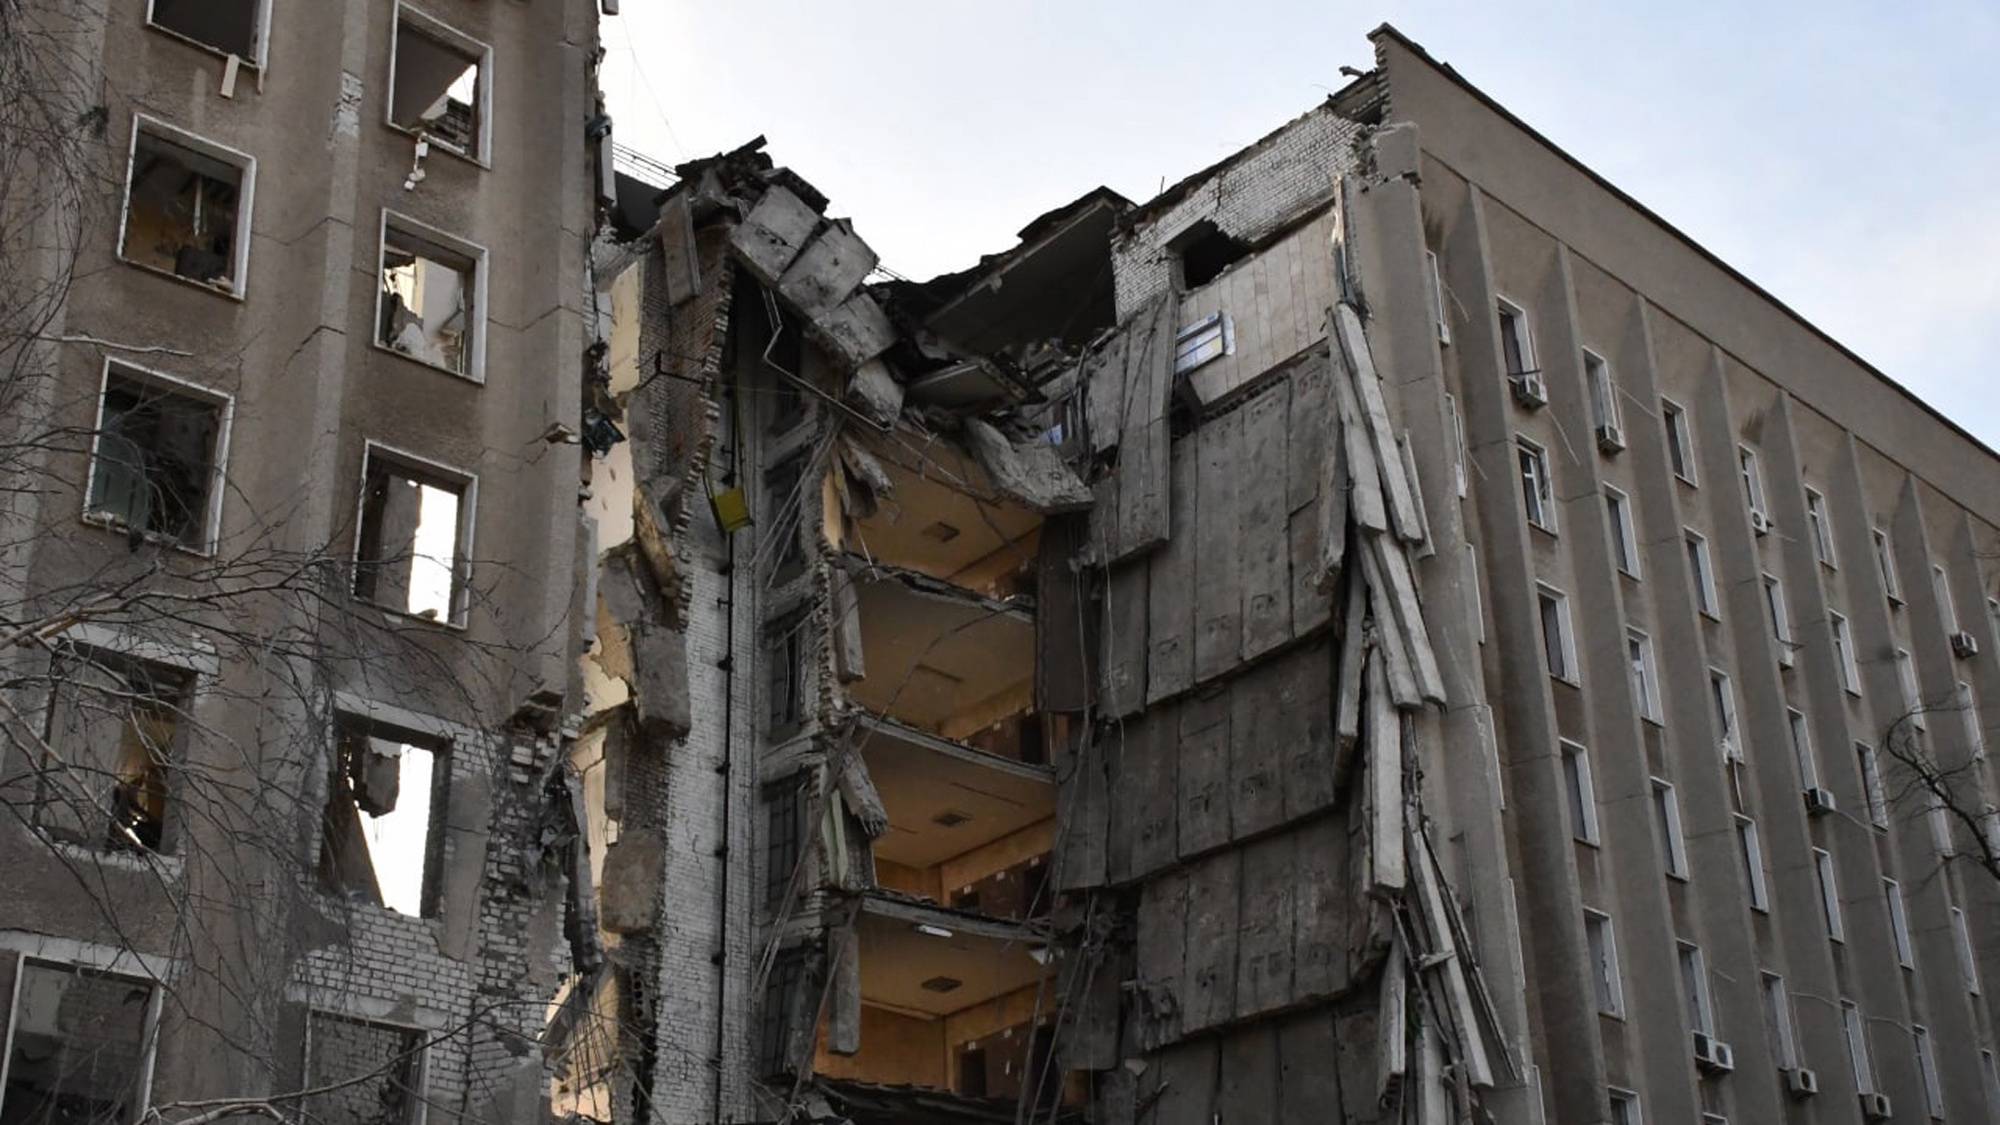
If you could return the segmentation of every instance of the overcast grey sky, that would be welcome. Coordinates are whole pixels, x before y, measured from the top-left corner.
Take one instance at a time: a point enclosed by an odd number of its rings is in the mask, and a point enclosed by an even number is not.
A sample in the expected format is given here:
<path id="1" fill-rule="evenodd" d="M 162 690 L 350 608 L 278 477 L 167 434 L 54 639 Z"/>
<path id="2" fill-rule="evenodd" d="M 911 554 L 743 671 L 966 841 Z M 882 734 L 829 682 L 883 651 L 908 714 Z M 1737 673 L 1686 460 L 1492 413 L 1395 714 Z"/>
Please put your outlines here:
<path id="1" fill-rule="evenodd" d="M 625 15 L 605 21 L 606 83 L 620 141 L 672 164 L 768 135 L 770 153 L 820 187 L 897 272 L 920 278 L 972 264 L 980 253 L 1006 249 L 1028 219 L 1103 183 L 1136 200 L 1256 139 L 1344 83 L 1338 67 L 1373 64 L 1366 32 L 1388 20 L 1525 120 L 1980 437 L 2000 448 L 2000 389 L 1990 377 L 2000 343 L 2000 102 L 1991 92 L 1992 59 L 2000 56 L 2000 5 L 1963 0 L 1895 6 L 1852 2 L 1508 5 L 1445 0 L 1375 3 L 1238 0 L 1233 3 L 907 0 L 624 0 Z"/>

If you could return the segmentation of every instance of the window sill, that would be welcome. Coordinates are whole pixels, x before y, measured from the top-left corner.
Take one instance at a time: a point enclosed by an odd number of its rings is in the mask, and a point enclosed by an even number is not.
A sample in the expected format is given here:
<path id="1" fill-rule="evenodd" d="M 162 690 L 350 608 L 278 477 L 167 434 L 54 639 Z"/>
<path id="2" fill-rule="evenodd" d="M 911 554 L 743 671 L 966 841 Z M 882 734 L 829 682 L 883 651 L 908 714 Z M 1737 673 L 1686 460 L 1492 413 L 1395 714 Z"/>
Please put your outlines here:
<path id="1" fill-rule="evenodd" d="M 1599 840 L 1573 835 L 1573 842 L 1579 845 L 1585 846 L 1595 850 L 1601 849 L 1601 843 Z"/>
<path id="2" fill-rule="evenodd" d="M 204 292 L 243 304 L 246 300 L 246 290 L 232 280 L 226 283 L 206 282 L 186 277 L 165 269 L 132 259 L 120 252 L 116 256 L 118 261 L 137 270 Z"/>
<path id="3" fill-rule="evenodd" d="M 184 874 L 184 860 L 180 856 L 155 852 L 100 849 L 55 838 L 42 829 L 36 829 L 35 834 L 39 840 L 70 862 L 76 864 L 88 864 L 121 869 L 140 874 L 155 874 L 178 882 Z"/>
<path id="4" fill-rule="evenodd" d="M 413 140 L 428 140 L 431 153 L 443 153 L 485 171 L 491 171 L 490 159 L 464 150 L 452 143 L 419 130 L 409 128 L 391 121 L 385 121 L 385 126 L 392 132 Z"/>
<path id="5" fill-rule="evenodd" d="M 1537 531 L 1551 538 L 1559 538 L 1559 532 L 1555 526 L 1534 520 L 1529 518 L 1528 525 L 1532 530 Z"/>
<path id="6" fill-rule="evenodd" d="M 195 558 L 212 559 L 215 553 L 212 539 L 199 546 L 191 546 L 158 533 L 142 532 L 142 538 L 147 543 L 168 548 Z M 132 530 L 123 520 L 113 514 L 87 510 L 80 517 L 82 524 L 119 536 L 129 536 Z"/>
<path id="7" fill-rule="evenodd" d="M 147 20 L 145 26 L 150 30 L 187 45 L 199 51 L 221 59 L 238 58 L 242 69 L 255 72 L 263 69 L 264 61 L 262 57 L 254 58 L 237 55 L 221 48 L 201 41 L 151 20 Z"/>
<path id="8" fill-rule="evenodd" d="M 1669 870 L 1664 873 L 1669 879 L 1683 885 L 1687 885 L 1691 883 L 1691 875 L 1686 872 L 1680 872 Z"/>
<path id="9" fill-rule="evenodd" d="M 1679 473 L 1673 473 L 1674 477 L 1676 481 L 1685 486 L 1692 489 L 1699 489 L 1698 483 L 1692 478 Z"/>
<path id="10" fill-rule="evenodd" d="M 1617 568 L 1620 576 L 1635 583 L 1643 581 L 1641 574 L 1621 566 Z"/>
<path id="11" fill-rule="evenodd" d="M 1581 685 L 1580 679 L 1574 676 L 1551 672 L 1548 677 L 1553 681 L 1571 688 L 1581 690 Z"/>
<path id="12" fill-rule="evenodd" d="M 1698 607 L 1698 615 L 1710 623 L 1717 624 L 1721 624 L 1721 618 L 1718 612 L 1710 609 Z"/>
<path id="13" fill-rule="evenodd" d="M 1664 730 L 1664 721 L 1661 716 L 1654 714 L 1647 714 L 1643 713 L 1639 716 L 1642 722 L 1656 729 Z"/>
<path id="14" fill-rule="evenodd" d="M 460 371 L 444 365 L 433 362 L 384 344 L 378 338 L 370 342 L 374 349 L 425 369 L 449 375 L 483 387 L 484 383 L 483 370 L 476 374 Z"/>
<path id="15" fill-rule="evenodd" d="M 423 615 L 382 605 L 359 595 L 354 595 L 354 600 L 360 604 L 374 608 L 381 613 L 391 626 L 401 622 L 416 622 L 438 627 L 454 632 L 464 633 L 467 625 L 463 619 L 448 619 Z"/>

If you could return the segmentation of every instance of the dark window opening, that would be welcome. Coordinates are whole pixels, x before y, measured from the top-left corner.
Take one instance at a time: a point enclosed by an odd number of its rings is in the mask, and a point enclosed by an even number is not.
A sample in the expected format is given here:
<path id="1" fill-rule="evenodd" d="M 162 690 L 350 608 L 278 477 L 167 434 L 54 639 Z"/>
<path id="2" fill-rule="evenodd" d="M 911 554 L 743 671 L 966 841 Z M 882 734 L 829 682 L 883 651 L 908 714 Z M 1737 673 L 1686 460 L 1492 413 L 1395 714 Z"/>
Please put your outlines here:
<path id="1" fill-rule="evenodd" d="M 772 585 L 782 585 L 803 574 L 802 523 L 806 504 L 803 485 L 804 456 L 795 454 L 765 474 L 765 502 L 761 525 L 762 534 L 776 538 L 774 544 L 760 550 L 769 559 Z"/>
<path id="2" fill-rule="evenodd" d="M 261 0 L 152 0 L 151 20 L 155 25 L 226 54 L 233 54 L 253 64 L 257 61 Z"/>
<path id="3" fill-rule="evenodd" d="M 450 790 L 448 746 L 401 732 L 372 728 L 358 720 L 344 718 L 336 728 L 317 870 L 319 885 L 327 892 L 415 917 L 434 917 L 442 900 L 443 816 Z"/>
<path id="4" fill-rule="evenodd" d="M 1211 220 L 1204 219 L 1198 221 L 1173 239 L 1168 248 L 1177 257 L 1182 289 L 1191 290 L 1208 284 L 1232 265 L 1250 254 L 1247 244 L 1221 231 Z"/>
<path id="5" fill-rule="evenodd" d="M 466 485 L 392 460 L 371 448 L 364 459 L 362 508 L 355 568 L 355 595 L 384 608 L 438 621 L 456 621 L 462 616 L 466 580 L 464 546 Z"/>
<path id="6" fill-rule="evenodd" d="M 959 1053 L 959 1069 L 957 1093 L 962 1096 L 972 1098 L 983 1098 L 988 1096 L 987 1069 L 988 1065 L 987 1052 L 982 1048 L 962 1048 Z"/>
<path id="7" fill-rule="evenodd" d="M 128 261 L 228 291 L 241 289 L 241 279 L 236 277 L 239 197 L 244 193 L 245 169 L 226 159 L 161 134 L 142 121 L 135 141 L 120 255 Z"/>
<path id="8" fill-rule="evenodd" d="M 417 1029 L 377 1023 L 319 1012 L 309 1014 L 306 1087 L 319 1091 L 308 1098 L 306 1118 L 321 1125 L 406 1125 L 420 1119 L 425 1095 L 425 1034 Z"/>
<path id="9" fill-rule="evenodd" d="M 799 995 L 804 976 L 804 950 L 795 947 L 781 952 L 770 968 L 765 986 L 759 1026 L 757 1062 L 759 1075 L 769 1077 L 787 1072 L 791 1066 L 791 1029 L 801 1001 Z"/>
<path id="10" fill-rule="evenodd" d="M 951 898 L 951 904 L 954 909 L 967 912 L 978 912 L 981 904 L 981 895 L 977 888 L 955 891 Z"/>
<path id="11" fill-rule="evenodd" d="M 767 787 L 764 794 L 767 827 L 766 844 L 765 896 L 767 902 L 777 902 L 792 885 L 794 875 L 802 856 L 802 801 L 803 779 L 789 779 Z"/>
<path id="12" fill-rule="evenodd" d="M 150 983 L 71 966 L 26 959 L 20 960 L 17 980 L 11 956 L 0 959 L 0 995 L 10 999 L 7 1056 L 0 1063 L 7 1079 L 0 1093 L 0 1120 L 7 1123 L 88 1122 L 103 1125 L 127 1125 L 138 1120 L 147 1102 L 146 1077 L 154 993 Z"/>
<path id="13" fill-rule="evenodd" d="M 48 748 L 38 772 L 33 821 L 54 838 L 89 847 L 162 852 L 173 850 L 167 830 L 176 745 L 193 684 L 191 673 L 123 658 L 98 650 L 70 647 L 61 651 L 51 662 L 52 691 L 43 735 Z"/>
<path id="14" fill-rule="evenodd" d="M 461 154 L 478 156 L 484 123 L 480 112 L 486 78 L 482 52 L 446 41 L 441 35 L 419 28 L 406 19 L 397 24 L 391 91 L 391 120 L 397 127 L 424 135 Z"/>
<path id="15" fill-rule="evenodd" d="M 804 351 L 799 324 L 786 322 L 782 313 L 775 310 L 775 302 L 767 302 L 765 306 L 769 314 L 770 330 L 758 349 L 758 371 L 754 385 L 768 388 L 769 413 L 768 432 L 778 434 L 791 430 L 804 420 L 806 413 L 805 392 L 795 379 L 804 379 Z"/>
<path id="16" fill-rule="evenodd" d="M 1056 1049 L 1054 1027 L 1047 1024 L 1037 1025 L 1028 1043 L 1028 1057 L 1023 1068 L 1024 1080 L 1024 1091 L 1034 1105 L 1047 1105 L 1051 1099 L 1051 1091 L 1041 1088 L 1045 1075 L 1051 1075 L 1056 1069 L 1055 1053 Z"/>
<path id="17" fill-rule="evenodd" d="M 122 375 L 114 367 L 104 391 L 88 504 L 90 513 L 128 530 L 154 536 L 199 551 L 207 546 L 218 447 L 223 421 L 223 405 Z"/>
<path id="18" fill-rule="evenodd" d="M 399 353 L 458 374 L 470 374 L 480 311 L 476 304 L 477 261 L 471 255 L 442 246 L 391 225 L 384 230 L 379 272 L 381 292 L 378 304 L 377 343 Z"/>
<path id="19" fill-rule="evenodd" d="M 805 621 L 804 617 L 790 617 L 769 629 L 765 645 L 767 738 L 776 740 L 795 734 L 804 724 Z"/>

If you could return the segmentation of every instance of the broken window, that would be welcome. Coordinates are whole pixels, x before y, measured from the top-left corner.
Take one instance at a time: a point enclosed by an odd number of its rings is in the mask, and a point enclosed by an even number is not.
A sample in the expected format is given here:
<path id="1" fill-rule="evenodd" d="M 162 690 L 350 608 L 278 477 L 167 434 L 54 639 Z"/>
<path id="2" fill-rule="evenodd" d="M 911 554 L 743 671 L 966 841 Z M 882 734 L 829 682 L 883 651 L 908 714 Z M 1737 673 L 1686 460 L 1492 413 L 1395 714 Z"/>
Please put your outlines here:
<path id="1" fill-rule="evenodd" d="M 148 981 L 62 964 L 0 954 L 0 997 L 12 996 L 5 1027 L 0 1027 L 0 1041 L 6 1042 L 6 1056 L 0 1065 L 6 1083 L 0 1090 L 0 1122 L 90 1122 L 99 1125 L 131 1125 L 146 1111 L 156 1017 L 155 990 Z"/>
<path id="2" fill-rule="evenodd" d="M 481 377 L 483 314 L 481 298 L 484 251 L 435 232 L 415 232 L 406 219 L 385 215 L 381 246 L 376 342 L 381 346 L 439 368 L 476 379 Z"/>
<path id="3" fill-rule="evenodd" d="M 1684 528 L 1684 535 L 1698 611 L 1707 617 L 1714 618 L 1719 615 L 1719 597 L 1706 538 L 1691 529 Z"/>
<path id="4" fill-rule="evenodd" d="M 1177 375 L 1189 373 L 1208 363 L 1234 352 L 1233 321 L 1227 314 L 1218 312 L 1180 329 L 1176 337 L 1175 371 Z"/>
<path id="5" fill-rule="evenodd" d="M 1611 1016 L 1622 1016 L 1622 987 L 1612 920 L 1608 914 L 1585 907 L 1585 926 L 1594 996 L 1598 1011 Z"/>
<path id="6" fill-rule="evenodd" d="M 254 174 L 254 159 L 142 116 L 136 119 L 119 254 L 125 261 L 229 292 L 242 292 L 249 238 L 239 236 L 239 224 L 247 229 Z"/>
<path id="7" fill-rule="evenodd" d="M 261 63 L 263 54 L 263 35 L 269 0 L 151 0 L 148 19 L 153 26 L 222 53 L 236 56 L 253 65 Z"/>
<path id="8" fill-rule="evenodd" d="M 1574 683 L 1578 673 L 1577 659 L 1566 596 L 1550 587 L 1538 584 L 1537 597 L 1545 658 L 1550 677 Z"/>
<path id="9" fill-rule="evenodd" d="M 765 897 L 767 902 L 778 902 L 791 885 L 802 854 L 803 817 L 802 796 L 804 782 L 803 778 L 791 778 L 769 785 L 764 792 L 764 806 L 766 814 L 766 846 Z"/>
<path id="10" fill-rule="evenodd" d="M 193 550 L 208 550 L 213 537 L 213 510 L 219 495 L 222 447 L 229 400 L 199 393 L 111 364 L 106 375 L 87 501 L 88 516 Z"/>
<path id="11" fill-rule="evenodd" d="M 1590 391 L 1593 420 L 1601 437 L 1606 430 L 1619 430 L 1622 425 L 1622 416 L 1609 363 L 1604 357 L 1586 348 L 1582 350 L 1585 372 Z"/>
<path id="12" fill-rule="evenodd" d="M 418 1029 L 314 1011 L 308 1017 L 306 1087 L 318 1091 L 308 1098 L 307 1119 L 322 1125 L 416 1125 L 423 1120 L 427 1062 L 426 1036 Z"/>
<path id="13" fill-rule="evenodd" d="M 452 479 L 443 471 L 400 459 L 371 444 L 364 457 L 363 488 L 355 574 L 355 595 L 384 608 L 436 621 L 457 622 L 463 618 L 467 573 L 466 551 L 470 540 L 471 478 Z"/>
<path id="14" fill-rule="evenodd" d="M 440 898 L 443 835 L 441 814 L 449 793 L 448 745 L 406 732 L 374 727 L 357 718 L 343 718 L 336 728 L 318 864 L 318 879 L 323 890 L 415 917 L 433 916 Z"/>
<path id="15" fill-rule="evenodd" d="M 1212 220 L 1203 219 L 1197 221 L 1169 241 L 1167 249 L 1173 254 L 1183 291 L 1199 288 L 1214 280 L 1228 268 L 1248 255 L 1249 247 L 1241 241 L 1221 231 Z"/>
<path id="16" fill-rule="evenodd" d="M 389 97 L 389 120 L 395 127 L 424 136 L 454 153 L 484 159 L 491 49 L 407 8 L 398 9 Z"/>
<path id="17" fill-rule="evenodd" d="M 1524 509 L 1529 523 L 1533 526 L 1552 533 L 1556 530 L 1556 506 L 1553 491 L 1553 482 L 1546 451 L 1539 445 L 1526 439 L 1517 437 L 1517 457 L 1522 484 Z"/>
<path id="18" fill-rule="evenodd" d="M 166 830 L 171 776 L 179 727 L 185 716 L 194 677 L 187 671 L 126 658 L 100 650 L 69 645 L 51 660 L 52 691 L 43 734 L 47 747 L 38 778 L 34 822 L 53 837 L 84 846 L 153 851 L 171 851 Z"/>
<path id="19" fill-rule="evenodd" d="M 804 618 L 793 616 L 773 626 L 768 631 L 765 645 L 767 738 L 778 740 L 797 732 L 804 723 Z"/>
<path id="20" fill-rule="evenodd" d="M 1691 485 L 1696 483 L 1694 455 L 1688 417 L 1684 409 L 1670 400 L 1662 399 L 1662 418 L 1670 467 L 1677 478 Z"/>
<path id="21" fill-rule="evenodd" d="M 1497 312 L 1503 358 L 1506 373 L 1510 378 L 1538 373 L 1527 315 L 1522 307 L 1504 299 L 1498 299 Z"/>
<path id="22" fill-rule="evenodd" d="M 759 1025 L 757 1061 L 759 1075 L 767 1077 L 787 1072 L 791 1064 L 791 1028 L 800 1008 L 805 965 L 804 950 L 798 946 L 780 952 L 770 967 L 766 978 Z"/>
<path id="23" fill-rule="evenodd" d="M 784 460 L 765 474 L 765 513 L 764 532 L 769 538 L 768 545 L 761 545 L 759 553 L 770 560 L 772 586 L 783 585 L 800 575 L 804 568 L 801 527 L 805 504 L 802 485 L 805 461 L 803 453 Z"/>

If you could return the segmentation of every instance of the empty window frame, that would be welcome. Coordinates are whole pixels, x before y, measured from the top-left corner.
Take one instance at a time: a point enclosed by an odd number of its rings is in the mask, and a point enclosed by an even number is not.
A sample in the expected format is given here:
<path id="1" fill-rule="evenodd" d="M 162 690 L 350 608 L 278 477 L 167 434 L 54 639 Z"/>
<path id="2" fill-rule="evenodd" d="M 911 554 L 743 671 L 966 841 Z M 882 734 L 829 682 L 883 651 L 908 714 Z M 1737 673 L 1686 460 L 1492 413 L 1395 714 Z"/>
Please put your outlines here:
<path id="1" fill-rule="evenodd" d="M 1934 1119 L 1942 1119 L 1946 1113 L 1937 1066 L 1928 1029 L 1921 1025 L 1913 1025 L 1912 1030 L 1914 1050 L 1920 1073 L 1922 1089 L 1927 1115 Z"/>
<path id="2" fill-rule="evenodd" d="M 1864 1020 L 1855 1003 L 1844 998 L 1839 1001 L 1843 1031 L 1854 1081 L 1858 1091 L 1865 1094 L 1875 1092 L 1876 1086 Z"/>
<path id="3" fill-rule="evenodd" d="M 1713 1009 L 1703 954 L 1699 947 L 1692 942 L 1678 941 L 1677 946 L 1677 959 L 1691 1030 L 1708 1035 L 1714 1035 Z"/>
<path id="4" fill-rule="evenodd" d="M 1824 495 L 1808 486 L 1805 490 L 1806 513 L 1809 533 L 1816 561 L 1831 568 L 1837 567 L 1830 513 Z"/>
<path id="5" fill-rule="evenodd" d="M 1611 1125 L 1643 1125 L 1642 1113 L 1638 1093 L 1618 1088 L 1609 1088 L 1608 1093 L 1609 1104 L 1611 1115 Z"/>
<path id="6" fill-rule="evenodd" d="M 1719 596 L 1707 540 L 1697 532 L 1684 528 L 1684 536 L 1698 612 L 1711 618 L 1719 618 Z"/>
<path id="7" fill-rule="evenodd" d="M 1760 972 L 1760 988 L 1768 1040 L 1772 1046 L 1777 1066 L 1785 1071 L 1800 1066 L 1793 1009 L 1783 976 L 1769 972 Z"/>
<path id="8" fill-rule="evenodd" d="M 1921 731 L 1927 726 L 1917 674 L 1911 653 L 1906 649 L 1900 647 L 1895 650 L 1894 661 L 1902 696 L 1901 702 L 1912 726 Z"/>
<path id="9" fill-rule="evenodd" d="M 397 5 L 388 100 L 388 123 L 399 130 L 421 135 L 445 150 L 485 163 L 490 159 L 490 121 L 493 55 L 490 47 L 406 5 Z"/>
<path id="10" fill-rule="evenodd" d="M 1226 355 L 1234 354 L 1235 348 L 1232 317 L 1219 311 L 1182 328 L 1176 334 L 1175 371 L 1177 375 L 1187 374 Z"/>
<path id="11" fill-rule="evenodd" d="M 803 727 L 805 712 L 806 643 L 805 632 L 806 618 L 801 615 L 790 615 L 768 627 L 765 638 L 766 710 L 767 737 L 773 740 L 783 739 L 796 733 Z"/>
<path id="12" fill-rule="evenodd" d="M 1857 741 L 1854 745 L 1861 782 L 1871 824 L 1877 828 L 1886 829 L 1889 823 L 1886 795 L 1879 769 L 1877 753 L 1873 746 Z"/>
<path id="13" fill-rule="evenodd" d="M 1615 563 L 1621 572 L 1636 579 L 1640 576 L 1640 562 L 1631 502 L 1624 492 L 1605 484 L 1603 491 L 1606 500 L 1607 516 Z"/>
<path id="14" fill-rule="evenodd" d="M 1788 610 L 1781 580 L 1773 574 L 1766 573 L 1761 575 L 1761 583 L 1767 616 L 1778 655 L 1779 664 L 1783 667 L 1790 667 L 1793 663 L 1793 655 L 1796 645 L 1792 633 Z"/>
<path id="15" fill-rule="evenodd" d="M 92 1122 L 104 1125 L 132 1125 L 147 1114 L 162 991 L 147 980 L 0 951 L 0 1004 L 6 1004 L 5 1058 L 0 1058 L 0 1119 L 9 1122 Z"/>
<path id="16" fill-rule="evenodd" d="M 1531 331 L 1525 310 L 1519 305 L 1505 298 L 1498 298 L 1496 304 L 1501 350 L 1506 374 L 1509 378 L 1538 373 Z"/>
<path id="17" fill-rule="evenodd" d="M 1849 624 L 1846 618 L 1838 613 L 1829 613 L 1830 632 L 1843 689 L 1849 694 L 1857 696 L 1861 695 L 1860 682 L 1856 654 Z"/>
<path id="18" fill-rule="evenodd" d="M 1599 1013 L 1619 1017 L 1624 1015 L 1621 981 L 1616 942 L 1611 918 L 1606 914 L 1586 907 L 1584 918 L 1595 1002 Z"/>
<path id="19" fill-rule="evenodd" d="M 195 687 L 194 672 L 84 645 L 62 644 L 51 658 L 49 702 L 42 734 L 43 758 L 36 768 L 31 821 L 54 839 L 91 848 L 175 852 L 177 821 L 171 808 L 177 771 Z"/>
<path id="20" fill-rule="evenodd" d="M 364 452 L 355 559 L 355 596 L 382 608 L 441 623 L 463 625 L 468 599 L 477 478 L 446 466 L 369 441 Z"/>
<path id="21" fill-rule="evenodd" d="M 486 324 L 487 254 L 486 249 L 384 209 L 381 226 L 375 343 L 379 347 L 477 382 L 483 382 Z"/>
<path id="22" fill-rule="evenodd" d="M 84 518 L 202 554 L 212 553 L 218 537 L 229 426 L 234 400 L 191 383 L 114 362 L 106 362 L 96 425 Z"/>
<path id="23" fill-rule="evenodd" d="M 1674 785 L 1663 779 L 1655 777 L 1650 779 L 1656 827 L 1666 873 L 1675 879 L 1686 880 L 1690 874 L 1680 813 Z"/>
<path id="24" fill-rule="evenodd" d="M 1250 247 L 1242 241 L 1221 230 L 1213 220 L 1205 218 L 1193 222 L 1166 242 L 1166 246 L 1176 267 L 1178 289 L 1183 292 L 1203 287 L 1218 278 L 1233 265 L 1249 255 Z"/>
<path id="25" fill-rule="evenodd" d="M 1970 994 L 1978 996 L 1981 992 L 1981 984 L 1965 910 L 1954 905 L 1949 908 L 1956 955 L 1964 984 Z"/>
<path id="26" fill-rule="evenodd" d="M 1756 822 L 1750 818 L 1739 814 L 1735 818 L 1740 857 L 1743 865 L 1751 908 L 1767 913 L 1770 908 L 1767 877 Z"/>
<path id="27" fill-rule="evenodd" d="M 262 66 L 266 55 L 271 0 L 149 0 L 147 21 L 150 26 L 218 53 L 235 56 L 252 66 Z"/>
<path id="28" fill-rule="evenodd" d="M 315 1092 L 304 1099 L 305 1119 L 322 1123 L 371 1122 L 381 1125 L 420 1125 L 426 1119 L 429 1035 L 419 1028 L 315 1010 L 307 1017 L 305 1085 Z"/>
<path id="29" fill-rule="evenodd" d="M 1433 251 L 1427 249 L 1425 253 L 1426 269 L 1426 279 L 1438 340 L 1441 345 L 1451 345 L 1450 323 L 1444 296 L 1438 255 Z"/>
<path id="30" fill-rule="evenodd" d="M 1905 968 L 1914 968 L 1914 956 L 1905 900 L 1899 882 L 1892 878 L 1885 877 L 1881 880 L 1891 928 L 1893 944 L 1899 965 Z"/>
<path id="31" fill-rule="evenodd" d="M 1728 674 L 1718 669 L 1710 668 L 1709 678 L 1712 713 L 1717 725 L 1718 744 L 1723 747 L 1725 758 L 1729 757 L 1738 745 L 1738 717 L 1733 685 Z"/>
<path id="32" fill-rule="evenodd" d="M 1557 517 L 1550 463 L 1545 448 L 1523 437 L 1517 437 L 1517 458 L 1525 513 L 1529 523 L 1533 526 L 1552 533 L 1557 530 Z"/>
<path id="33" fill-rule="evenodd" d="M 1694 485 L 1697 481 L 1690 420 L 1684 408 L 1670 400 L 1662 398 L 1662 415 L 1666 448 L 1670 467 L 1675 476 L 1689 485 Z"/>
<path id="34" fill-rule="evenodd" d="M 1466 498 L 1468 491 L 1468 473 L 1463 426 L 1455 395 L 1447 393 L 1444 398 L 1451 425 L 1454 442 L 1455 472 L 1456 494 L 1461 499 Z"/>
<path id="35" fill-rule="evenodd" d="M 1642 718 L 1655 723 L 1662 722 L 1661 702 L 1658 681 L 1649 637 L 1635 629 L 1627 629 L 1628 664 L 1636 705 Z"/>
<path id="36" fill-rule="evenodd" d="M 1739 445 L 1738 450 L 1739 469 L 1743 485 L 1746 507 L 1753 515 L 1763 516 L 1769 511 L 1765 502 L 1765 494 L 1759 454 L 1748 446 Z"/>
<path id="37" fill-rule="evenodd" d="M 1599 827 L 1591 770 L 1587 750 L 1581 745 L 1564 739 L 1559 745 L 1561 756 L 1573 838 L 1594 845 L 1600 842 Z"/>
<path id="38" fill-rule="evenodd" d="M 1537 584 L 1537 595 L 1544 652 L 1549 675 L 1565 682 L 1576 682 L 1578 674 L 1577 658 L 1567 599 L 1561 592 L 1545 585 Z"/>
<path id="39" fill-rule="evenodd" d="M 1878 527 L 1873 527 L 1870 532 L 1879 573 L 1887 599 L 1894 605 L 1903 604 L 1892 542 L 1886 532 Z"/>
<path id="40" fill-rule="evenodd" d="M 1829 938 L 1837 942 L 1845 942 L 1844 924 L 1834 863 L 1830 852 L 1822 848 L 1813 848 L 1813 853 L 1818 889 L 1822 907 L 1823 919 Z"/>
<path id="41" fill-rule="evenodd" d="M 240 298 L 246 287 L 256 160 L 248 154 L 222 146 L 144 115 L 134 117 L 118 254 L 123 261 Z"/>
<path id="42" fill-rule="evenodd" d="M 451 795 L 449 743 L 431 735 L 374 724 L 359 716 L 342 715 L 335 726 L 317 872 L 322 890 L 414 917 L 435 917 L 442 900 L 445 813 Z"/>
<path id="43" fill-rule="evenodd" d="M 777 903 L 792 886 L 803 854 L 804 790 L 808 775 L 801 775 L 775 782 L 765 787 L 763 798 L 766 824 L 765 841 L 765 902 Z"/>
<path id="44" fill-rule="evenodd" d="M 1808 722 L 1804 713 L 1794 708 L 1787 708 L 1788 732 L 1800 778 L 1801 789 L 1812 789 L 1820 786 L 1820 777 Z"/>
<path id="45" fill-rule="evenodd" d="M 1593 423 L 1601 436 L 1607 431 L 1622 430 L 1621 413 L 1610 365 L 1607 358 L 1585 347 L 1582 351 L 1584 369 L 1589 389 Z"/>

